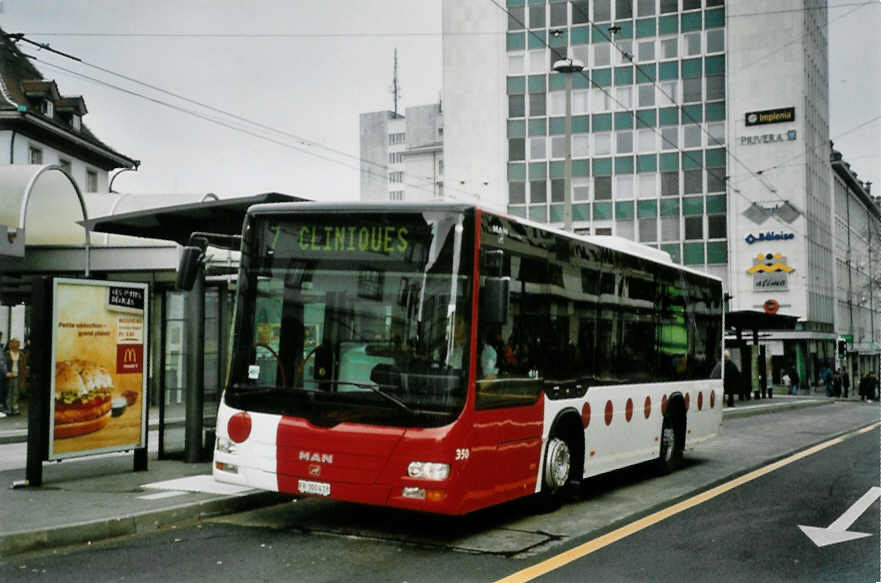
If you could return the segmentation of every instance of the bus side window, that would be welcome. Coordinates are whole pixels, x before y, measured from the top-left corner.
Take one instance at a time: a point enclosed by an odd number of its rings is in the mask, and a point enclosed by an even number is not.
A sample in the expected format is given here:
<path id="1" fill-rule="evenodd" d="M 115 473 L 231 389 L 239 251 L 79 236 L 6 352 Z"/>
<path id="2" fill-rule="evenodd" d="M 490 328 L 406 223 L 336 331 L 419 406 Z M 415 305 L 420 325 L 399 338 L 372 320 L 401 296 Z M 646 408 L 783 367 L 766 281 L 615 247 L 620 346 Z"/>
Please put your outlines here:
<path id="1" fill-rule="evenodd" d="M 493 259 L 483 264 L 492 269 L 497 276 L 512 276 L 509 288 L 509 303 L 505 321 L 501 323 L 487 321 L 481 310 L 478 315 L 477 410 L 533 405 L 538 399 L 542 388 L 540 379 L 529 377 L 529 348 L 531 341 L 528 330 L 521 326 L 522 301 L 526 284 L 519 277 L 522 267 L 521 258 L 492 248 L 486 256 Z M 482 278 L 480 293 L 486 291 L 486 278 Z"/>

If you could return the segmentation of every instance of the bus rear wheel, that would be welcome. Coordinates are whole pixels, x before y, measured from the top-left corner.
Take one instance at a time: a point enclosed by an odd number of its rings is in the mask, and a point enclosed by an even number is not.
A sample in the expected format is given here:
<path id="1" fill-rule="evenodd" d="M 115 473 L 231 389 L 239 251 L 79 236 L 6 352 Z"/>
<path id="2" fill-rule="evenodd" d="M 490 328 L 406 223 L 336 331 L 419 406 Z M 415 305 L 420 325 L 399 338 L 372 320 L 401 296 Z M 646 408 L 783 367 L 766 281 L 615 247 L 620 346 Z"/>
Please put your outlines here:
<path id="1" fill-rule="evenodd" d="M 670 473 L 679 467 L 682 463 L 684 447 L 684 436 L 682 433 L 681 424 L 676 422 L 674 416 L 668 413 L 663 419 L 660 442 L 660 449 L 658 461 L 658 465 L 663 473 Z"/>

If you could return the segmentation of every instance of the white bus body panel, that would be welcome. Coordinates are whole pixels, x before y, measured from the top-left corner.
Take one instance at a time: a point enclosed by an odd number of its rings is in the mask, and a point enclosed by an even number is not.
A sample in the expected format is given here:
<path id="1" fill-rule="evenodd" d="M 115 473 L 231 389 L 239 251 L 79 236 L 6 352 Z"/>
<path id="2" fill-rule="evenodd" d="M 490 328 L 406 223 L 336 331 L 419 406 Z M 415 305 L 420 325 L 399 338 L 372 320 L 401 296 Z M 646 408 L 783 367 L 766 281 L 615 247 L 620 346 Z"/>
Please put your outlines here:
<path id="1" fill-rule="evenodd" d="M 551 429 L 559 414 L 567 410 L 574 410 L 581 416 L 584 429 L 584 478 L 597 475 L 658 458 L 660 451 L 660 438 L 663 421 L 661 409 L 664 398 L 678 393 L 689 399 L 686 414 L 686 431 L 685 448 L 689 449 L 701 442 L 718 434 L 722 419 L 723 391 L 721 379 L 686 381 L 686 382 L 599 386 L 591 387 L 583 398 L 545 400 L 543 441 L 536 492 L 541 490 L 545 452 Z M 611 403 L 612 416 L 609 423 L 605 422 L 607 403 Z M 632 404 L 632 414 L 628 422 L 626 414 L 629 399 Z M 645 406 L 649 398 L 649 408 Z"/>
<path id="2" fill-rule="evenodd" d="M 281 415 L 249 412 L 252 422 L 251 434 L 243 443 L 235 444 L 235 453 L 225 453 L 215 449 L 214 454 L 213 475 L 216 481 L 258 488 L 278 492 L 277 469 L 277 432 Z M 218 438 L 229 438 L 227 429 L 229 418 L 240 410 L 231 408 L 221 399 L 217 417 L 216 433 Z M 238 468 L 237 473 L 219 470 L 216 462 L 232 464 Z"/>

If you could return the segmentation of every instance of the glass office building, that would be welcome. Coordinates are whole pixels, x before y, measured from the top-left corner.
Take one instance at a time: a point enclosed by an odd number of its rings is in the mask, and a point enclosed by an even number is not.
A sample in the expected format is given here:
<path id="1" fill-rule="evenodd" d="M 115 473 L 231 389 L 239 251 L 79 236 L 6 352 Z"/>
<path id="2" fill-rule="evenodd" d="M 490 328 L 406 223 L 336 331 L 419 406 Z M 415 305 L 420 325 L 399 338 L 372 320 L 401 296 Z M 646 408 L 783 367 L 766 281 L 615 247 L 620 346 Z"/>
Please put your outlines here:
<path id="1" fill-rule="evenodd" d="M 564 227 L 569 199 L 574 231 L 592 235 L 618 235 L 668 252 L 675 261 L 723 278 L 731 311 L 768 311 L 799 318 L 798 330 L 786 335 L 765 335 L 772 354 L 799 363 L 806 375 L 833 356 L 835 286 L 831 170 L 829 162 L 828 9 L 823 0 L 511 0 L 443 0 L 445 129 L 444 144 L 447 183 L 461 185 L 489 185 L 479 202 L 534 221 Z M 584 70 L 572 73 L 555 73 L 554 62 L 568 57 L 582 62 Z M 567 195 L 567 150 L 570 154 L 571 188 Z"/>

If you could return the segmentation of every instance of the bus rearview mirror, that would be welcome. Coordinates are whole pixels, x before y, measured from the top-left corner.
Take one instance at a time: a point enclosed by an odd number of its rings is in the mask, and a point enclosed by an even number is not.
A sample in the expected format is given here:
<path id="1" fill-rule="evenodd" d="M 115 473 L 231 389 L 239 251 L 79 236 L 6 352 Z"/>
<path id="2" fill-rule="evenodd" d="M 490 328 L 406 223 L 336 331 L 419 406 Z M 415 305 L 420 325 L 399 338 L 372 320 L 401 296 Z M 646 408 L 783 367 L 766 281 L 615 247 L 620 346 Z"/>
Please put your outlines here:
<path id="1" fill-rule="evenodd" d="M 510 277 L 486 277 L 484 288 L 481 293 L 483 301 L 482 302 L 480 318 L 481 324 L 504 324 L 507 320 L 509 305 L 509 299 Z"/>
<path id="2" fill-rule="evenodd" d="M 201 267 L 203 252 L 201 248 L 194 246 L 183 246 L 179 262 L 176 281 L 176 286 L 178 290 L 189 291 L 192 289 Z"/>

